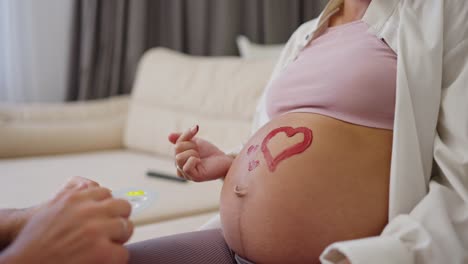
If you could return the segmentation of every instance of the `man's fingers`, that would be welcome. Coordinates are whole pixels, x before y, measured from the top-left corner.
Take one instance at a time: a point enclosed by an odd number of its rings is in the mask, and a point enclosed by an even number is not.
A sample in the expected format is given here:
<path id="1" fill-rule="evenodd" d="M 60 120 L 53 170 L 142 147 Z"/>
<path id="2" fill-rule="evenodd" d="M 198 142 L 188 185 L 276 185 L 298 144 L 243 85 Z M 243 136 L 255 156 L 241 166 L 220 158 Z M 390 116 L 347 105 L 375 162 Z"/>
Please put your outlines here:
<path id="1" fill-rule="evenodd" d="M 91 187 L 99 187 L 99 184 L 96 182 L 82 177 L 76 176 L 71 178 L 67 181 L 62 189 L 62 191 L 64 191 L 76 189 L 83 189 Z"/>
<path id="2" fill-rule="evenodd" d="M 120 217 L 114 217 L 104 222 L 102 228 L 103 230 L 110 239 L 110 240 L 118 243 L 122 243 L 122 244 L 128 241 L 133 233 L 134 227 L 132 222 L 126 218 Z"/>
<path id="3" fill-rule="evenodd" d="M 117 264 L 124 264 L 128 263 L 129 259 L 129 254 L 128 249 L 123 246 L 119 244 L 114 244 L 109 250 L 111 257 L 110 263 Z"/>
<path id="4" fill-rule="evenodd" d="M 78 177 L 81 178 L 82 181 L 88 185 L 88 187 L 100 187 L 100 185 L 96 182 L 86 178 Z"/>
<path id="5" fill-rule="evenodd" d="M 192 139 L 198 132 L 199 130 L 199 126 L 197 125 L 195 126 L 183 133 L 182 134 L 177 140 L 176 142 L 188 141 Z"/>
<path id="6" fill-rule="evenodd" d="M 90 188 L 85 190 L 81 192 L 82 197 L 94 200 L 95 201 L 101 201 L 112 197 L 111 190 L 102 187 L 98 187 L 96 188 Z"/>
<path id="7" fill-rule="evenodd" d="M 130 203 L 126 200 L 122 199 L 108 199 L 110 200 L 103 201 L 103 205 L 106 209 L 104 210 L 106 211 L 108 216 L 113 217 L 129 217 L 131 213 L 132 208 Z"/>

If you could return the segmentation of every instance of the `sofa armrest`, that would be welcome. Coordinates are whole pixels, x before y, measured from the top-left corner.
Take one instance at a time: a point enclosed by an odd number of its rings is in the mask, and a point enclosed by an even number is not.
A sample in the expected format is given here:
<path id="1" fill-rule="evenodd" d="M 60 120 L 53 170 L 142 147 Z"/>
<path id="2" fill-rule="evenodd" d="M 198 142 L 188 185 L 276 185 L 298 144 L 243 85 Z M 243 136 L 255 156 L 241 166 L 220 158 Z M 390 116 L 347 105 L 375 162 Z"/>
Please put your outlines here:
<path id="1" fill-rule="evenodd" d="M 47 104 L 0 105 L 0 158 L 13 158 L 29 156 L 48 155 L 104 150 L 121 148 L 123 144 L 123 132 L 127 116 L 129 96 L 121 96 L 108 99 L 83 102 Z"/>

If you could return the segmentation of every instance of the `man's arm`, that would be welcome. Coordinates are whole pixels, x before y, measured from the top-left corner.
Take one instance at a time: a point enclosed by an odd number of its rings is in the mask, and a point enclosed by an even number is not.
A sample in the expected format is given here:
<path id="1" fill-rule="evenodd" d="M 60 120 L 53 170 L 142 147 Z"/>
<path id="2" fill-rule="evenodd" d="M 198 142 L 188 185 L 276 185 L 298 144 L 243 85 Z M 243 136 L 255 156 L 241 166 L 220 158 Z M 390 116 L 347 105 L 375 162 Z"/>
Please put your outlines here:
<path id="1" fill-rule="evenodd" d="M 7 249 L 2 252 L 0 252 L 0 264 L 21 264 L 34 263 L 35 261 L 28 256 L 21 256 L 17 254 L 18 253 L 11 250 Z"/>
<path id="2" fill-rule="evenodd" d="M 42 204 L 36 206 L 24 209 L 0 209 L 0 252 L 2 251 L 12 243 L 29 220 L 31 218 L 39 211 L 40 211 L 43 206 Z M 81 185 L 85 185 L 89 187 L 99 187 L 99 184 L 91 180 L 85 178 L 79 177 L 74 177 L 69 180 L 55 196 L 55 197 L 61 193 L 69 190 Z"/>
<path id="3" fill-rule="evenodd" d="M 129 218 L 131 211 L 131 205 L 125 200 L 113 198 L 110 190 L 102 187 L 90 187 L 95 184 L 88 180 L 84 182 L 79 178 L 70 181 L 55 197 L 35 210 L 5 210 L 1 212 L 3 216 L 12 220 L 1 222 L 3 230 L 10 236 L 14 235 L 19 225 L 20 231 L 9 246 L 0 255 L 0 264 L 14 264 L 47 263 L 55 264 L 70 263 L 87 263 L 91 264 L 110 263 L 128 263 L 129 254 L 124 245 L 129 239 L 133 232 L 133 225 Z M 23 223 L 23 218 L 32 212 L 32 216 Z"/>
<path id="4" fill-rule="evenodd" d="M 10 244 L 17 236 L 27 221 L 34 213 L 38 209 L 35 207 L 24 209 L 6 209 L 0 210 L 0 251 L 1 251 L 10 245 Z"/>

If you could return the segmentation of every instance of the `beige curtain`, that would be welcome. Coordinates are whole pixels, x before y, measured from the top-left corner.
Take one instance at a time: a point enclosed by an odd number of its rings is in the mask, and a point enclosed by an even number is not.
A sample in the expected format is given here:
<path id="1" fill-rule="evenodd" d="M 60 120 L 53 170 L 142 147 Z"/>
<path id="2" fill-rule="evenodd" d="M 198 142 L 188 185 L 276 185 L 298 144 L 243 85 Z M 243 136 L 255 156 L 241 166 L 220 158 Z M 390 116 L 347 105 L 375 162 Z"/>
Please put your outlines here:
<path id="1" fill-rule="evenodd" d="M 68 100 L 81 100 L 106 97 L 130 92 L 137 63 L 144 51 L 153 47 L 162 46 L 190 54 L 208 56 L 237 55 L 235 39 L 240 33 L 259 43 L 281 43 L 286 41 L 292 33 L 300 24 L 317 16 L 328 0 L 111 0 L 75 0 L 74 31 Z"/>

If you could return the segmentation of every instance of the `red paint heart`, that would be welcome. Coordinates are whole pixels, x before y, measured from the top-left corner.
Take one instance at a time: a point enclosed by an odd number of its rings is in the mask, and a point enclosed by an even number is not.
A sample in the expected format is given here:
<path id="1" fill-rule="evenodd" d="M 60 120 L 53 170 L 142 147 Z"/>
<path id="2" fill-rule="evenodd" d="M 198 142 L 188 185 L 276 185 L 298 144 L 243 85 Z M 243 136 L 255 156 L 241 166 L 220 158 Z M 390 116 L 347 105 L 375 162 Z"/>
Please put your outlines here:
<path id="1" fill-rule="evenodd" d="M 274 172 L 279 163 L 284 160 L 294 155 L 299 154 L 303 152 L 312 144 L 313 136 L 313 131 L 306 127 L 291 128 L 293 127 L 281 127 L 276 129 L 275 129 L 268 134 L 263 141 L 261 147 L 264 157 L 269 168 L 271 172 Z M 303 141 L 288 148 L 283 151 L 278 155 L 276 157 L 272 157 L 271 153 L 267 146 L 270 140 L 274 137 L 280 132 L 284 132 L 288 137 L 292 137 L 299 133 L 303 133 L 304 137 Z"/>

